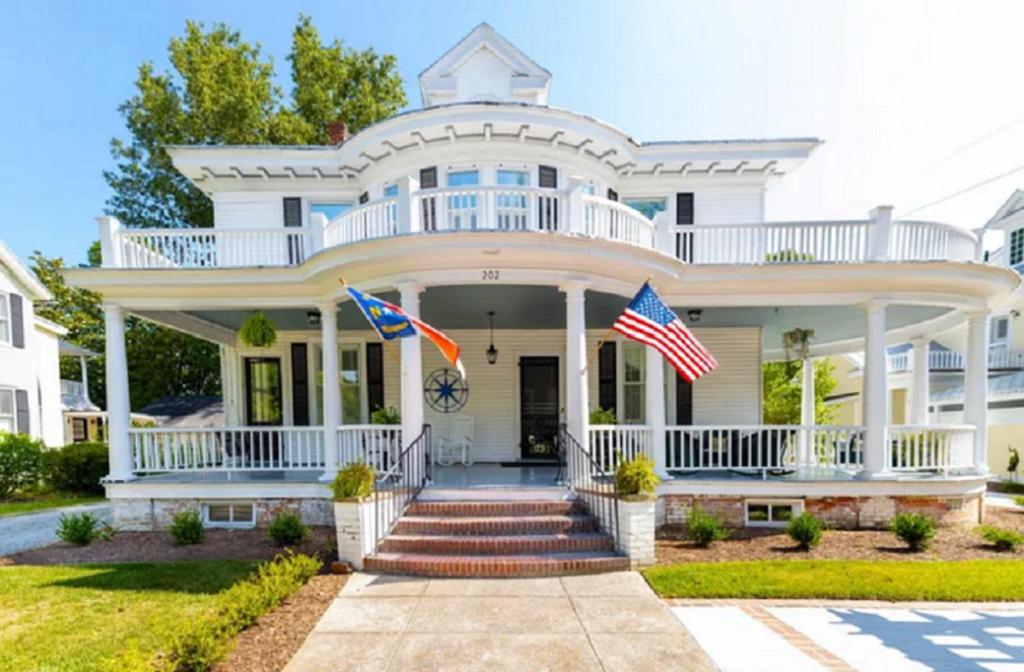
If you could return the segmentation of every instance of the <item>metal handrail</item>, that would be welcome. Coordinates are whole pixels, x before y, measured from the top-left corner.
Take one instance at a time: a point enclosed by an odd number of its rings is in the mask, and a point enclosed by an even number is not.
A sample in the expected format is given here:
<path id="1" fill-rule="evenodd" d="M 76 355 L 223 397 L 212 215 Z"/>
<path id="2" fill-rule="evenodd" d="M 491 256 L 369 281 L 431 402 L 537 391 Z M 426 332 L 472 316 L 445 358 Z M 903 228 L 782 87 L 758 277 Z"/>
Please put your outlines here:
<path id="1" fill-rule="evenodd" d="M 591 514 L 595 516 L 604 530 L 615 540 L 616 549 L 622 549 L 618 511 L 619 494 L 614 476 L 606 473 L 590 454 L 568 430 L 564 423 L 559 430 L 559 480 L 565 483 L 587 506 Z"/>
<path id="2" fill-rule="evenodd" d="M 373 493 L 374 516 L 373 545 L 375 551 L 429 480 L 429 463 L 428 456 L 431 449 L 431 428 L 429 424 L 424 424 L 421 433 L 405 447 L 390 468 L 377 476 Z"/>

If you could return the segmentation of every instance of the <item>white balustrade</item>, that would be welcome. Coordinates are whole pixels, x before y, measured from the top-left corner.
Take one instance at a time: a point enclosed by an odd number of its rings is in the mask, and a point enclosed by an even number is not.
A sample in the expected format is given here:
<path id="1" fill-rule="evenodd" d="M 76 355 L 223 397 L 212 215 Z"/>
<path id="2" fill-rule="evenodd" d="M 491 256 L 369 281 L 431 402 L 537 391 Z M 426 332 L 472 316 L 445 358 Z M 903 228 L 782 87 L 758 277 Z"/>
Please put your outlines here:
<path id="1" fill-rule="evenodd" d="M 183 268 L 188 269 L 295 265 L 304 262 L 311 248 L 307 230 L 303 228 L 283 228 L 222 229 L 213 228 L 157 229 L 121 229 L 114 234 L 115 244 L 120 246 L 123 267 L 137 269 Z"/>
<path id="2" fill-rule="evenodd" d="M 134 472 L 138 474 L 181 471 L 282 470 L 315 470 L 324 468 L 323 430 L 316 427 L 263 427 L 188 428 L 130 428 L 129 435 Z"/>
<path id="3" fill-rule="evenodd" d="M 388 470 L 400 454 L 402 447 L 401 442 L 402 434 L 400 425 L 344 425 L 337 428 L 339 452 L 339 468 L 348 464 L 360 462 L 372 466 L 378 474 Z"/>
<path id="4" fill-rule="evenodd" d="M 968 231 L 940 223 L 912 221 L 894 221 L 889 246 L 889 259 L 896 261 L 930 261 L 935 260 L 974 261 L 976 253 L 976 236 Z"/>
<path id="5" fill-rule="evenodd" d="M 395 236 L 398 232 L 398 209 L 397 198 L 389 197 L 361 205 L 338 216 L 330 221 L 324 232 L 324 247 L 327 248 L 365 240 Z"/>
<path id="6" fill-rule="evenodd" d="M 929 351 L 929 368 L 932 370 L 962 370 L 964 367 L 964 356 L 962 352 L 948 350 L 944 351 Z"/>
<path id="7" fill-rule="evenodd" d="M 909 352 L 901 352 L 899 353 L 893 353 L 888 355 L 888 361 L 887 370 L 890 372 L 903 372 L 911 370 L 912 364 Z"/>
<path id="8" fill-rule="evenodd" d="M 641 247 L 653 248 L 655 244 L 655 232 L 653 222 L 641 213 L 633 208 L 614 201 L 590 195 L 584 195 L 582 199 L 583 207 L 583 225 L 581 230 L 583 234 L 591 237 L 627 243 Z"/>
<path id="9" fill-rule="evenodd" d="M 887 455 L 886 464 L 890 470 L 898 472 L 909 471 L 946 471 L 954 469 L 969 469 L 973 467 L 973 444 L 975 428 L 969 425 L 890 425 L 888 428 L 886 446 Z"/>
<path id="10" fill-rule="evenodd" d="M 962 371 L 965 367 L 964 352 L 949 350 L 933 350 L 928 353 L 929 369 L 935 371 Z M 1024 351 L 1018 350 L 990 350 L 988 354 L 989 369 L 1019 369 L 1024 368 Z M 908 352 L 890 354 L 888 360 L 889 372 L 904 372 L 912 369 L 912 362 Z"/>
<path id="11" fill-rule="evenodd" d="M 613 473 L 621 459 L 629 460 L 638 455 L 642 454 L 653 460 L 652 449 L 653 438 L 651 428 L 643 425 L 590 425 L 588 447 L 592 460 L 606 473 Z"/>
<path id="12" fill-rule="evenodd" d="M 1024 351 L 1020 350 L 989 350 L 989 361 L 988 365 L 989 369 L 1017 369 L 1024 368 Z"/>
<path id="13" fill-rule="evenodd" d="M 869 221 L 835 221 L 831 222 L 807 222 L 701 225 L 676 225 L 676 256 L 685 262 L 693 264 L 776 264 L 822 262 L 842 262 L 861 261 L 867 258 Z"/>
<path id="14" fill-rule="evenodd" d="M 530 187 L 496 186 L 473 186 L 465 187 L 432 189 L 415 192 L 413 207 L 417 209 L 423 232 L 480 230 L 557 232 L 565 230 L 564 193 L 555 190 Z"/>
<path id="15" fill-rule="evenodd" d="M 863 458 L 863 426 L 738 425 L 726 426 L 671 426 L 666 428 L 667 469 L 683 471 L 715 471 L 728 470 L 769 472 L 805 468 L 827 468 L 849 470 L 860 470 Z M 798 446 L 802 437 L 806 439 L 810 447 L 808 464 L 798 465 Z"/>
<path id="16" fill-rule="evenodd" d="M 85 397 L 85 390 L 81 381 L 66 380 L 62 379 L 60 382 L 60 389 L 62 397 L 63 396 Z"/>

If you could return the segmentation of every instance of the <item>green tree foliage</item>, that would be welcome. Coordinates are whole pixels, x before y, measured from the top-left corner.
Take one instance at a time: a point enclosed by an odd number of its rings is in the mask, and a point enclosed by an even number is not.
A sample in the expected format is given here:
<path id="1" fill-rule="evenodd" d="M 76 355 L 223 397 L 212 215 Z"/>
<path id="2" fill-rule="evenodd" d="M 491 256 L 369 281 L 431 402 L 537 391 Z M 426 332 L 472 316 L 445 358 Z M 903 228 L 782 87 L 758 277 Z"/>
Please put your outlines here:
<path id="1" fill-rule="evenodd" d="M 801 405 L 802 361 L 766 362 L 763 368 L 763 416 L 765 424 L 799 424 L 801 417 Z M 815 361 L 815 420 L 817 424 L 829 424 L 834 420 L 835 408 L 825 405 L 825 399 L 836 388 L 836 381 L 834 376 L 835 366 L 828 358 Z"/>

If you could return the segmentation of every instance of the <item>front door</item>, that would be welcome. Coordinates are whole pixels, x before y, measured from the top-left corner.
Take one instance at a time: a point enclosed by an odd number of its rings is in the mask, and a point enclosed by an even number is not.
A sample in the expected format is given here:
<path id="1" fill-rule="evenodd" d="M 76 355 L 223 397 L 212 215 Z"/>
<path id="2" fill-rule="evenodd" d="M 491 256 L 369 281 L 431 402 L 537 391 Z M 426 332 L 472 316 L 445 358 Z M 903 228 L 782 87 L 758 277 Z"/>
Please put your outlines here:
<path id="1" fill-rule="evenodd" d="M 557 460 L 557 441 L 559 425 L 559 357 L 521 357 L 519 362 L 520 372 L 520 443 L 522 459 Z"/>
<path id="2" fill-rule="evenodd" d="M 283 413 L 281 371 L 281 359 L 274 357 L 245 358 L 246 390 L 246 423 L 251 426 L 280 426 L 283 421 Z"/>

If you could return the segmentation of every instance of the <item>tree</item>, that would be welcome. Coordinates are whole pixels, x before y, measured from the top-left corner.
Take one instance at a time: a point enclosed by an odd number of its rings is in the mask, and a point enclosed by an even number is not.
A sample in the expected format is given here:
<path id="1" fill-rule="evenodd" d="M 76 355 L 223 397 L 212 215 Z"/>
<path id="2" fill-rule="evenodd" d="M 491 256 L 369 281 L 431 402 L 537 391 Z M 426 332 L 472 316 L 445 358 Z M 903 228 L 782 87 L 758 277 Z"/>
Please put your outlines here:
<path id="1" fill-rule="evenodd" d="M 763 416 L 765 424 L 798 425 L 801 421 L 802 371 L 804 363 L 800 360 L 772 362 L 765 363 L 763 369 Z M 837 385 L 834 375 L 835 367 L 828 358 L 814 362 L 815 392 L 815 424 L 829 424 L 834 420 L 835 409 L 824 402 Z"/>

